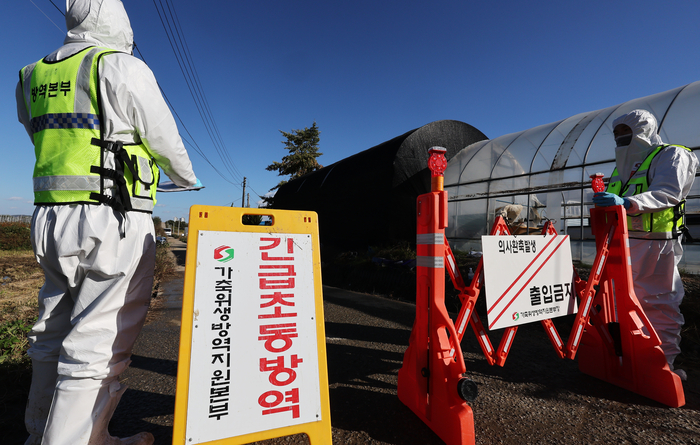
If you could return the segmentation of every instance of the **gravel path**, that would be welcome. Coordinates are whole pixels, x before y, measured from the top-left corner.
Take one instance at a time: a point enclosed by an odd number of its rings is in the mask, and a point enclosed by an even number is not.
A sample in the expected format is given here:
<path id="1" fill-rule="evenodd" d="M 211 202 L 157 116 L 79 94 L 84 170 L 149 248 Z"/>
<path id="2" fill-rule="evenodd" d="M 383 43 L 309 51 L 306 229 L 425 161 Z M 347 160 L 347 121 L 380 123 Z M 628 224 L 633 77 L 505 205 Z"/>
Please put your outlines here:
<path id="1" fill-rule="evenodd" d="M 700 444 L 700 369 L 687 369 L 689 381 L 685 383 L 686 406 L 673 409 L 581 373 L 575 362 L 557 358 L 540 324 L 522 326 L 518 331 L 511 354 L 503 368 L 488 366 L 470 330 L 462 343 L 469 376 L 478 384 L 480 394 L 473 405 L 477 444 L 571 444 L 594 443 L 637 444 L 657 443 Z M 409 338 L 415 310 L 414 305 L 324 286 L 324 303 L 333 440 L 335 444 L 442 444 L 441 440 L 398 400 L 396 393 L 397 376 Z M 156 444 L 171 444 L 179 334 L 182 275 L 165 284 L 163 291 L 163 304 L 146 325 L 136 345 L 132 365 L 123 376 L 129 387 L 113 418 L 111 432 L 125 437 L 139 431 L 151 431 L 156 437 Z M 304 435 L 261 442 L 269 445 L 310 443 Z M 184 264 L 184 247 L 173 245 L 173 252 Z M 491 342 L 500 341 L 500 332 L 496 332 Z"/>

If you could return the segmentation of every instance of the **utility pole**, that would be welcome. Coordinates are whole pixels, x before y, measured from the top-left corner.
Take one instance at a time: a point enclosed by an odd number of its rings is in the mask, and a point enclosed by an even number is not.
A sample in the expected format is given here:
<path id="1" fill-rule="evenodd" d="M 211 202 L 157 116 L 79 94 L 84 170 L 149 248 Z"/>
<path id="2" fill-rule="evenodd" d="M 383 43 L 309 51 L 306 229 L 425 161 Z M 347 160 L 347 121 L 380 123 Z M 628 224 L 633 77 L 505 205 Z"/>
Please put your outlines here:
<path id="1" fill-rule="evenodd" d="M 250 208 L 250 195 L 248 192 L 247 197 L 247 203 L 246 207 L 249 208 Z"/>
<path id="2" fill-rule="evenodd" d="M 246 177 L 244 177 L 243 182 L 243 187 L 242 202 L 241 207 L 245 207 L 245 195 L 246 181 Z"/>

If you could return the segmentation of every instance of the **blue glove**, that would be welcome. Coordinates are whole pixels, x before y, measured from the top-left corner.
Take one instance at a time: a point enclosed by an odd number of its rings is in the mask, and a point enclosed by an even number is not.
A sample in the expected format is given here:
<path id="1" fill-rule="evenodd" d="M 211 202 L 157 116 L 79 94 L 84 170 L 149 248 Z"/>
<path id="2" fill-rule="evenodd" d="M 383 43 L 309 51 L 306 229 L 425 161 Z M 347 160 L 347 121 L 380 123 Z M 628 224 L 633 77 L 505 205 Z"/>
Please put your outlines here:
<path id="1" fill-rule="evenodd" d="M 619 196 L 608 192 L 599 192 L 594 194 L 593 201 L 597 206 L 605 207 L 619 205 L 624 205 L 628 209 L 630 205 L 629 199 L 625 198 Z"/>
<path id="2" fill-rule="evenodd" d="M 192 187 L 203 187 L 203 186 L 200 180 L 197 177 L 195 185 Z"/>

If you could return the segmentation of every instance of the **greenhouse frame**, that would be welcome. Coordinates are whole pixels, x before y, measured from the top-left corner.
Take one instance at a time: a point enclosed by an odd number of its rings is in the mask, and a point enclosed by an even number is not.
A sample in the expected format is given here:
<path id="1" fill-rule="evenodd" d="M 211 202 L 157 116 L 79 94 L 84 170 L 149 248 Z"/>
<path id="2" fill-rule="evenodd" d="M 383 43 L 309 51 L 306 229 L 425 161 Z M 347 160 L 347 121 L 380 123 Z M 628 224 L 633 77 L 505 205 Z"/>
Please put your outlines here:
<path id="1" fill-rule="evenodd" d="M 659 124 L 659 134 L 665 143 L 684 145 L 694 150 L 700 148 L 700 81 L 672 90 L 633 100 L 608 108 L 579 114 L 557 122 L 471 144 L 450 159 L 445 174 L 445 188 L 448 192 L 449 224 L 446 233 L 454 250 L 481 251 L 481 236 L 489 234 L 496 216 L 504 216 L 514 235 L 540 233 L 547 220 L 552 221 L 558 233 L 570 235 L 573 259 L 591 264 L 595 255 L 595 246 L 589 223 L 589 210 L 593 205 L 590 175 L 603 172 L 606 184 L 615 165 L 614 144 L 612 123 L 615 118 L 635 109 L 646 109 L 655 115 Z M 691 236 L 700 240 L 700 180 L 696 180 L 688 196 L 686 205 L 687 221 Z M 694 271 L 700 271 L 700 247 L 686 240 L 684 262 L 679 266 Z"/>

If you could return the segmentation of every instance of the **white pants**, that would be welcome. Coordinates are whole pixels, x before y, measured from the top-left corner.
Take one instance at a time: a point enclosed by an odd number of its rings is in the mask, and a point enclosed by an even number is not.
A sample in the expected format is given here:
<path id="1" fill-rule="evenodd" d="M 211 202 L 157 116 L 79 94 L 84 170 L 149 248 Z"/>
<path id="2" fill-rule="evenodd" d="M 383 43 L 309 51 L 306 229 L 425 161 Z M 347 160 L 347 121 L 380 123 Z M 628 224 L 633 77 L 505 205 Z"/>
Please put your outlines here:
<path id="1" fill-rule="evenodd" d="M 681 328 L 684 323 L 684 318 L 680 311 L 680 305 L 684 296 L 684 287 L 678 271 L 677 266 L 683 255 L 683 251 L 681 243 L 675 240 L 653 240 L 629 239 L 630 251 L 635 294 L 649 320 L 662 341 L 662 348 L 669 364 L 672 365 L 675 358 L 680 352 Z"/>
<path id="2" fill-rule="evenodd" d="M 87 444 L 93 432 L 69 430 L 91 428 L 101 413 L 97 394 L 104 392 L 128 366 L 133 345 L 142 327 L 151 297 L 155 259 L 154 229 L 150 213 L 128 212 L 124 219 L 109 207 L 94 205 L 37 206 L 32 221 L 32 242 L 35 254 L 45 274 L 45 283 L 39 293 L 39 317 L 29 336 L 30 347 L 29 352 L 34 368 L 26 415 L 27 428 L 31 436 L 27 443 L 37 443 L 46 430 L 43 444 Z M 71 405 L 71 409 L 55 409 L 48 413 L 52 402 L 56 406 L 66 405 L 59 399 L 68 393 L 60 388 L 72 388 L 73 394 L 76 387 L 87 388 L 77 405 Z"/>

